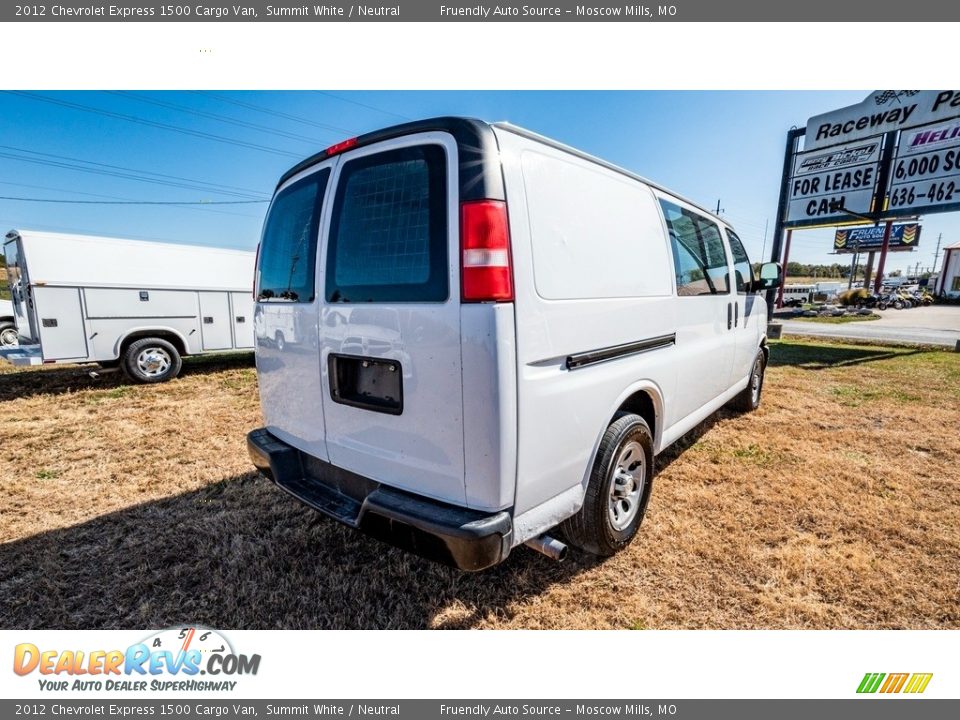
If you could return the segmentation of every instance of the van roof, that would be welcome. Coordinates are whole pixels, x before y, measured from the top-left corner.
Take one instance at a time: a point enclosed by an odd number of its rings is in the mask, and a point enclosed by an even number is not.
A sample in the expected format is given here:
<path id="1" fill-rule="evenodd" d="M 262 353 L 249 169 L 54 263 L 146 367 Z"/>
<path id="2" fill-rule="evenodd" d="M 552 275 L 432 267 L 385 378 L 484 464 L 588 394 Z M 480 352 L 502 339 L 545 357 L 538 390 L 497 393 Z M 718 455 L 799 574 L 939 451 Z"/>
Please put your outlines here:
<path id="1" fill-rule="evenodd" d="M 449 132 L 456 139 L 461 152 L 459 161 L 461 196 L 462 200 L 487 199 L 505 200 L 502 173 L 497 159 L 499 150 L 493 131 L 495 127 L 549 146 L 637 180 L 696 208 L 724 226 L 733 227 L 730 223 L 693 201 L 642 176 L 560 142 L 507 122 L 489 123 L 475 118 L 443 116 L 395 125 L 357 136 L 355 142 L 350 142 L 350 148 L 359 147 L 410 134 L 434 131 Z M 277 188 L 302 171 L 342 151 L 341 143 L 311 156 L 297 164 L 281 176 Z"/>

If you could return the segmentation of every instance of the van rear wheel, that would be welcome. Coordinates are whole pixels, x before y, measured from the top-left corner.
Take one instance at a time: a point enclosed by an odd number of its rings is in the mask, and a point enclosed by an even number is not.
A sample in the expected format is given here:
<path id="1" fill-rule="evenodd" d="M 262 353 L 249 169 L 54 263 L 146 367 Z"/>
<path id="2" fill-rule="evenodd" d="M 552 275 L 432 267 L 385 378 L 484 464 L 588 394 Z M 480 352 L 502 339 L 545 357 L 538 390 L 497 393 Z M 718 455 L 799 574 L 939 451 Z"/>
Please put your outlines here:
<path id="1" fill-rule="evenodd" d="M 176 348 L 168 341 L 158 338 L 142 338 L 130 344 L 123 356 L 122 366 L 127 376 L 134 381 L 141 383 L 157 383 L 167 381 L 179 375 L 182 365 L 182 359 Z"/>
<path id="2" fill-rule="evenodd" d="M 592 554 L 605 557 L 612 555 L 627 545 L 637 533 L 644 516 L 652 489 L 654 470 L 653 437 L 647 422 L 640 416 L 630 413 L 619 413 L 607 429 L 600 443 L 582 506 L 578 513 L 563 522 L 559 528 L 569 544 Z"/>

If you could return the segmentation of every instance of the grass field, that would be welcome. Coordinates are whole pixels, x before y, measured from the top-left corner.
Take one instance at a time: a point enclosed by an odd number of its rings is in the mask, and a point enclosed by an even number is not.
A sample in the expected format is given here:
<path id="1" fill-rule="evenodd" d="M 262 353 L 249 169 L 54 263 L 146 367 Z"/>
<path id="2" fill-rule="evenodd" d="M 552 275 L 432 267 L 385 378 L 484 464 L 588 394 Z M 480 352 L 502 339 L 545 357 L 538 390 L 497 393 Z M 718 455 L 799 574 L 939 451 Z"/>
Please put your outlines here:
<path id="1" fill-rule="evenodd" d="M 616 557 L 601 562 L 575 553 L 561 565 L 521 547 L 500 567 L 470 576 L 410 556 L 336 525 L 294 501 L 250 470 L 243 434 L 260 423 L 255 374 L 250 357 L 190 359 L 181 379 L 164 386 L 131 386 L 118 374 L 92 381 L 74 366 L 18 372 L 0 362 L 0 424 L 4 436 L 0 481 L 0 628 L 157 628 L 184 622 L 235 628 L 960 628 L 960 354 L 941 352 L 791 341 L 774 344 L 762 409 L 746 417 L 723 411 L 660 458 L 660 472 L 646 519 L 634 544 Z"/>

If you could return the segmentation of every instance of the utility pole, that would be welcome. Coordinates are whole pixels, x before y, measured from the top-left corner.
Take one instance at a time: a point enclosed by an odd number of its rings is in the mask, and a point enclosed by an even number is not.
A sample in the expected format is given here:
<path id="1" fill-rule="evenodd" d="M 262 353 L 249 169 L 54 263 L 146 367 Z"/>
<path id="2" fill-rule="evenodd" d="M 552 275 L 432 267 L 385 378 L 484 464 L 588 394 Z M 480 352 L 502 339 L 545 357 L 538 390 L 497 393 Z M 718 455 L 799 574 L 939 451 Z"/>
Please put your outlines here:
<path id="1" fill-rule="evenodd" d="M 935 272 L 936 271 L 938 255 L 939 255 L 939 251 L 942 239 L 942 231 L 938 237 L 937 245 L 936 248 L 933 262 L 933 266 L 931 272 Z"/>
<path id="2" fill-rule="evenodd" d="M 762 258 L 765 257 L 765 250 L 767 239 L 767 235 L 769 218 L 765 218 L 765 224 L 763 240 L 762 248 L 760 257 Z"/>
<path id="3" fill-rule="evenodd" d="M 719 216 L 723 211 L 721 207 L 721 200 L 718 198 L 715 215 Z"/>

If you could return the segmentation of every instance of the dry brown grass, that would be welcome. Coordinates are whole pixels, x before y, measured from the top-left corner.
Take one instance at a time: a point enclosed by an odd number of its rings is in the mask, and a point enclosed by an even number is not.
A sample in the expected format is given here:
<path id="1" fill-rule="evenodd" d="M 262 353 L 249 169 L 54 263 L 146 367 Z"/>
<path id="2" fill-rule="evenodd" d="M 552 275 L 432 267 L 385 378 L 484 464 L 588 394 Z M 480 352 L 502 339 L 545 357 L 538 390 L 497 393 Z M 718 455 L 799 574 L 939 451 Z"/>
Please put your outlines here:
<path id="1" fill-rule="evenodd" d="M 0 627 L 161 627 L 184 622 L 236 628 L 958 628 L 960 618 L 960 354 L 792 341 L 775 346 L 762 409 L 749 417 L 723 412 L 660 459 L 661 470 L 646 521 L 632 547 L 602 563 L 577 554 L 558 565 L 522 547 L 494 571 L 468 576 L 396 551 L 318 516 L 251 472 L 243 435 L 261 421 L 250 357 L 191 360 L 182 379 L 162 387 L 130 386 L 118 375 L 92 381 L 74 367 L 14 373 L 5 362 L 0 370 L 0 425 L 3 441 L 0 485 Z"/>

